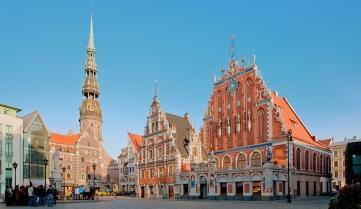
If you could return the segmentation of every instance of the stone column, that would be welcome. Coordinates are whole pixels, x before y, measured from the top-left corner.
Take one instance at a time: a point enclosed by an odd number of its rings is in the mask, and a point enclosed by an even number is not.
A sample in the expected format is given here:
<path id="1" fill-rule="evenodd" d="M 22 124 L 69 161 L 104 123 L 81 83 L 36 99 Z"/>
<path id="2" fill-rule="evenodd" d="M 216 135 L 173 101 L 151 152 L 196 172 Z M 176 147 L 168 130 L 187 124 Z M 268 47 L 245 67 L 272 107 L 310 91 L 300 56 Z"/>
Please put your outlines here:
<path id="1" fill-rule="evenodd" d="M 264 187 L 262 190 L 262 198 L 268 200 L 272 198 L 273 194 L 273 166 L 272 162 L 265 162 L 263 166 L 264 170 L 263 174 L 264 178 Z"/>

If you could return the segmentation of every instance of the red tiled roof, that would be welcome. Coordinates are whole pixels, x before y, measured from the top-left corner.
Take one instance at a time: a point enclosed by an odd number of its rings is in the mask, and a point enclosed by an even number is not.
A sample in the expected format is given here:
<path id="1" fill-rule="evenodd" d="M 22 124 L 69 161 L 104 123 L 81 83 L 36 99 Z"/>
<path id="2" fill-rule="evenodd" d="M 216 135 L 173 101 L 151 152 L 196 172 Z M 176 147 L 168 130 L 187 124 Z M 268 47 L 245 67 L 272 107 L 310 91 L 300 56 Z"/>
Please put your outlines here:
<path id="1" fill-rule="evenodd" d="M 51 133 L 50 136 L 50 142 L 54 143 L 70 145 L 75 145 L 76 143 L 80 137 L 80 133 L 74 134 L 65 135 L 56 133 Z"/>
<path id="2" fill-rule="evenodd" d="M 142 136 L 140 135 L 128 132 L 129 137 L 133 145 L 137 152 L 141 151 L 140 150 L 140 148 L 142 141 Z"/>
<path id="3" fill-rule="evenodd" d="M 316 141 L 316 138 L 310 134 L 310 133 L 296 113 L 287 100 L 288 99 L 278 97 L 275 93 L 272 92 L 272 97 L 275 104 L 281 108 L 281 115 L 285 124 L 286 128 L 286 130 L 292 129 L 292 132 L 293 138 L 297 139 L 304 142 L 318 147 L 327 148 L 327 146 Z"/>
<path id="4" fill-rule="evenodd" d="M 330 146 L 332 139 L 325 139 L 317 141 L 327 147 L 331 147 Z"/>

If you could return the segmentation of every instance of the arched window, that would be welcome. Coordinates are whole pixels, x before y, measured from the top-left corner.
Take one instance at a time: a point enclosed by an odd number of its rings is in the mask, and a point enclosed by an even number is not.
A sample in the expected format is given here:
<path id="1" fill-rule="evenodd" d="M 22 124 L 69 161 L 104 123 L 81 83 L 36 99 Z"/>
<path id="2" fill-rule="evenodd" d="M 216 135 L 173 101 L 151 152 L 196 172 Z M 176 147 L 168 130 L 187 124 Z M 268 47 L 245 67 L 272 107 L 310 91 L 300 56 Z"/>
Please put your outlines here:
<path id="1" fill-rule="evenodd" d="M 223 170 L 228 170 L 230 168 L 231 164 L 231 158 L 230 157 L 226 155 L 225 157 L 224 155 L 223 162 Z"/>
<path id="2" fill-rule="evenodd" d="M 296 155 L 296 168 L 299 170 L 301 167 L 301 152 L 299 148 L 297 148 Z"/>
<path id="3" fill-rule="evenodd" d="M 243 154 L 239 154 L 237 158 L 237 165 L 236 163 L 237 168 L 242 168 L 246 167 L 247 162 L 246 161 L 246 156 Z"/>
<path id="4" fill-rule="evenodd" d="M 319 167 L 321 167 L 319 169 L 320 173 L 323 173 L 323 155 L 321 155 L 320 158 L 320 163 Z"/>
<path id="5" fill-rule="evenodd" d="M 316 157 L 317 159 L 316 153 L 313 153 L 313 171 L 316 171 L 316 164 L 317 160 Z"/>
<path id="6" fill-rule="evenodd" d="M 266 141 L 266 119 L 264 110 L 261 107 L 258 111 L 257 116 L 257 122 L 258 126 L 257 135 L 258 143 L 261 143 Z"/>
<path id="7" fill-rule="evenodd" d="M 246 83 L 246 97 L 247 95 L 246 101 L 247 103 L 251 103 L 252 101 L 252 80 L 250 79 L 248 79 Z"/>
<path id="8" fill-rule="evenodd" d="M 223 111 L 222 108 L 223 100 L 223 96 L 221 91 L 218 91 L 217 96 L 217 109 L 218 107 L 217 111 L 219 115 L 221 115 L 222 118 L 221 112 Z"/>
<path id="9" fill-rule="evenodd" d="M 240 83 L 238 83 L 238 87 L 236 91 L 236 113 L 239 113 L 240 119 L 242 116 L 242 100 L 243 102 L 242 95 L 242 88 Z M 242 134 L 242 130 L 244 130 L 242 122 L 242 120 L 239 121 L 240 125 L 240 133 L 236 135 L 236 142 L 237 146 L 241 146 L 243 145 Z"/>
<path id="10" fill-rule="evenodd" d="M 305 153 L 305 170 L 309 170 L 309 153 L 307 150 Z"/>
<path id="11" fill-rule="evenodd" d="M 211 150 L 215 150 L 215 138 L 214 131 L 215 131 L 213 123 L 211 123 L 208 128 L 208 142 L 211 149 Z"/>
<path id="12" fill-rule="evenodd" d="M 330 170 L 330 159 L 328 155 L 326 158 L 326 173 L 329 173 L 330 172 L 329 168 Z"/>
<path id="13" fill-rule="evenodd" d="M 248 79 L 246 83 L 246 103 L 246 115 L 249 113 L 247 112 L 251 113 L 251 128 L 248 132 L 247 130 L 247 144 L 254 144 L 254 136 L 251 131 L 252 130 L 254 129 L 254 124 L 252 123 L 253 119 L 252 118 L 256 118 L 257 116 L 252 115 L 253 93 L 253 87 L 252 80 L 250 79 Z"/>
<path id="14" fill-rule="evenodd" d="M 261 167 L 262 165 L 261 158 L 261 154 L 258 152 L 253 152 L 251 156 L 251 167 Z"/>

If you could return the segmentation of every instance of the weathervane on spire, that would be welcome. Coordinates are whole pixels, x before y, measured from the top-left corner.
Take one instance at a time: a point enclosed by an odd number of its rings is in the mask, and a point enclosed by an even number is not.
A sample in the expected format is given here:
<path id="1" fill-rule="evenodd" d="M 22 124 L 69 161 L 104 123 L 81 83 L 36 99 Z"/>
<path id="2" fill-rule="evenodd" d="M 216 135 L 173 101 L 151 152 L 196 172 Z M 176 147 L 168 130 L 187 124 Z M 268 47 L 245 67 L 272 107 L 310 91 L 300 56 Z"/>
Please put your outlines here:
<path id="1" fill-rule="evenodd" d="M 230 40 L 231 38 L 231 46 L 230 50 L 231 60 L 235 60 L 236 53 L 235 42 L 235 35 L 231 35 Z"/>

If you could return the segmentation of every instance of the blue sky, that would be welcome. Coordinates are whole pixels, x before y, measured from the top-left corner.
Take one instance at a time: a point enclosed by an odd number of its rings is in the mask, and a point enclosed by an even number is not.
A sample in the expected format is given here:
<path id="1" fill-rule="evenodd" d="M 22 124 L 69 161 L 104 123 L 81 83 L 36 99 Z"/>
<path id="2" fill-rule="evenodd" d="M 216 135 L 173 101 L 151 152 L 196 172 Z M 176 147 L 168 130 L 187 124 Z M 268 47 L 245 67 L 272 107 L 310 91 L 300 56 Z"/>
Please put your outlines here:
<path id="1" fill-rule="evenodd" d="M 162 109 L 168 112 L 182 115 L 188 111 L 197 129 L 201 126 L 203 113 L 211 91 L 213 73 L 220 75 L 220 68 L 229 61 L 230 34 L 236 35 L 237 57 L 256 55 L 261 74 L 270 88 L 286 96 L 311 132 L 319 138 L 334 137 L 339 140 L 355 135 L 361 136 L 361 10 L 361 1 L 319 1 L 315 0 L 291 1 L 105 1 L 19 1 L 1 0 L 0 8 L 0 102 L 22 108 L 22 115 L 38 109 L 52 132 L 65 133 L 69 128 L 78 131 L 79 108 L 81 103 L 81 87 L 83 83 L 90 14 L 93 6 L 94 20 L 95 46 L 97 51 L 98 77 L 101 89 L 100 99 L 103 111 L 103 132 L 106 148 L 114 157 L 127 142 L 127 131 L 143 133 L 147 115 L 153 92 L 153 80 L 157 80 Z"/>

